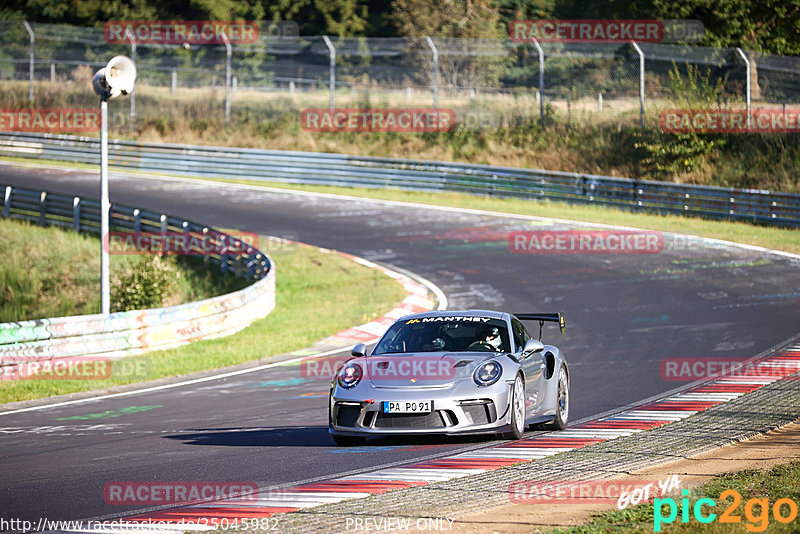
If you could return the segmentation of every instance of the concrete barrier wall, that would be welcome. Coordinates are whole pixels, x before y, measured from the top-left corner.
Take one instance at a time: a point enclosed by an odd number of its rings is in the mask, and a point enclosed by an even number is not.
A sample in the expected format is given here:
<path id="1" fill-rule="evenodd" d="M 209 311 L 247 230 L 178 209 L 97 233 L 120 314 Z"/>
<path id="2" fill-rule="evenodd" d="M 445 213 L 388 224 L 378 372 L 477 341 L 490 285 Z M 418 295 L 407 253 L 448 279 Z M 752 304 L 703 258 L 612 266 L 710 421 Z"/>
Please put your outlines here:
<path id="1" fill-rule="evenodd" d="M 119 312 L 104 316 L 100 314 L 41 319 L 0 324 L 0 366 L 8 373 L 21 362 L 42 361 L 81 356 L 98 356 L 116 358 L 178 346 L 192 341 L 229 335 L 268 315 L 275 307 L 276 269 L 265 253 L 246 245 L 242 254 L 205 257 L 212 268 L 215 264 L 223 271 L 233 271 L 254 281 L 252 285 L 235 292 L 200 301 L 164 308 Z M 94 201 L 5 186 L 3 202 L 3 215 L 8 218 L 26 220 L 45 225 L 53 224 L 93 232 L 99 211 Z M 123 206 L 114 206 L 112 210 L 111 230 L 139 228 L 143 225 L 159 225 L 163 229 L 176 228 L 197 232 L 219 232 L 213 229 L 182 220 Z M 73 220 L 66 220 L 63 208 L 67 205 L 74 206 Z"/>

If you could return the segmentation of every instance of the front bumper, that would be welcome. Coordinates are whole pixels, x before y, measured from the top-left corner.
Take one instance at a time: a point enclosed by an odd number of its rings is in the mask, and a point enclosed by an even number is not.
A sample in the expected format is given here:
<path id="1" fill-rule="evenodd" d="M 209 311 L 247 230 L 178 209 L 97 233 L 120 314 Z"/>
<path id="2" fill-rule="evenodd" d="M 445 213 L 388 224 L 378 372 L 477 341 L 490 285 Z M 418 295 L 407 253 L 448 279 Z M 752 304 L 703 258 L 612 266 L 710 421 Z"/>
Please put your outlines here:
<path id="1" fill-rule="evenodd" d="M 358 387 L 348 390 L 335 386 L 330 395 L 330 425 L 329 430 L 331 434 L 347 436 L 421 434 L 440 434 L 444 435 L 498 433 L 510 428 L 509 406 L 512 383 L 501 381 L 489 387 L 479 389 L 473 384 L 462 381 L 453 387 L 441 388 Z M 383 401 L 433 401 L 433 411 L 426 414 L 387 414 L 383 412 Z"/>

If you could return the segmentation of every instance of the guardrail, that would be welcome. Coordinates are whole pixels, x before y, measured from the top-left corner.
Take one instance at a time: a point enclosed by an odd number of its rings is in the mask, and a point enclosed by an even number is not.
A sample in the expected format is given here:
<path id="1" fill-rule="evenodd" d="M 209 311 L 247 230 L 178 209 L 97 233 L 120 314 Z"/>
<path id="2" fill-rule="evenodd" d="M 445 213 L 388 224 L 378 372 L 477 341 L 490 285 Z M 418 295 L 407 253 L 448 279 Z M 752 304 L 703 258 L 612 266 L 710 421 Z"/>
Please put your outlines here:
<path id="1" fill-rule="evenodd" d="M 179 175 L 232 178 L 293 183 L 385 188 L 390 187 L 418 191 L 452 191 L 531 199 L 545 199 L 578 203 L 607 205 L 644 212 L 667 213 L 745 221 L 779 226 L 800 227 L 800 195 L 762 190 L 676 184 L 656 181 L 645 181 L 588 174 L 447 162 L 406 160 L 319 153 L 185 145 L 141 143 L 115 140 L 109 142 L 109 163 L 116 168 Z M 19 156 L 99 165 L 99 139 L 63 135 L 20 133 L 0 133 L 0 156 Z"/>
<path id="2" fill-rule="evenodd" d="M 222 272 L 229 272 L 254 280 L 253 284 L 239 291 L 204 300 L 172 307 L 112 313 L 107 317 L 101 314 L 32 320 L 0 324 L 0 365 L 7 374 L 22 362 L 49 360 L 77 356 L 100 356 L 114 358 L 174 347 L 191 341 L 225 336 L 240 330 L 256 320 L 266 316 L 275 307 L 275 269 L 267 255 L 237 238 L 203 225 L 164 214 L 118 205 L 112 205 L 109 221 L 111 231 L 158 233 L 176 232 L 198 237 L 213 235 L 228 242 L 229 249 L 221 248 L 217 254 L 204 254 L 204 261 L 218 265 Z M 3 217 L 30 221 L 38 224 L 64 227 L 83 232 L 100 234 L 100 202 L 96 201 L 15 187 L 5 186 L 2 201 Z M 192 251 L 199 252 L 199 241 L 195 240 Z M 237 254 L 223 254 L 230 249 Z"/>

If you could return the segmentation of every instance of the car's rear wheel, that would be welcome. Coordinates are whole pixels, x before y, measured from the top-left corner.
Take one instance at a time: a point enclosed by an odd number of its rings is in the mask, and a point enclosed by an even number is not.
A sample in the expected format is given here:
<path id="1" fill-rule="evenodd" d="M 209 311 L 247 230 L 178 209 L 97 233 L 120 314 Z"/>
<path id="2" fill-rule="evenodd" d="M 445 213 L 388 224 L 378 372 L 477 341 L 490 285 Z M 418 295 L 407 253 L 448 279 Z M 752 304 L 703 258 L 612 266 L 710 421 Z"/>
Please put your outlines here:
<path id="1" fill-rule="evenodd" d="M 338 446 L 354 446 L 363 444 L 366 438 L 356 436 L 352 436 L 332 435 L 335 442 Z"/>
<path id="2" fill-rule="evenodd" d="M 556 411 L 553 421 L 545 425 L 544 428 L 552 430 L 566 430 L 569 413 L 569 379 L 566 368 L 563 364 L 559 369 L 557 390 Z"/>
<path id="3" fill-rule="evenodd" d="M 511 440 L 521 439 L 524 432 L 525 424 L 525 391 L 524 382 L 521 376 L 517 374 L 511 395 L 512 397 L 510 405 L 511 415 L 511 429 L 503 434 L 503 438 Z"/>

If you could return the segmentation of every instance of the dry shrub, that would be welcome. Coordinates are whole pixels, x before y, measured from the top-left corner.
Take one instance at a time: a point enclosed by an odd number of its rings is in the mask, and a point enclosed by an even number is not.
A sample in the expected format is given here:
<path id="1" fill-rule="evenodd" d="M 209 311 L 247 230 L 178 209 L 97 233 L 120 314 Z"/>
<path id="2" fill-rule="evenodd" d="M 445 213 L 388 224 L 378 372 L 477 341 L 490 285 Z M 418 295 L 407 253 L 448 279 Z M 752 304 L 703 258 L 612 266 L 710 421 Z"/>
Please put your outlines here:
<path id="1" fill-rule="evenodd" d="M 80 65 L 71 71 L 71 76 L 72 80 L 77 84 L 88 84 L 92 81 L 94 74 L 94 69 L 89 65 Z"/>

